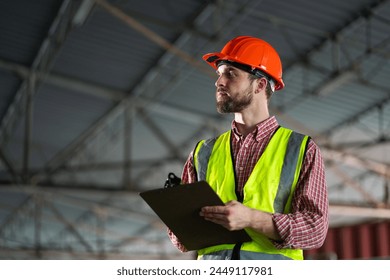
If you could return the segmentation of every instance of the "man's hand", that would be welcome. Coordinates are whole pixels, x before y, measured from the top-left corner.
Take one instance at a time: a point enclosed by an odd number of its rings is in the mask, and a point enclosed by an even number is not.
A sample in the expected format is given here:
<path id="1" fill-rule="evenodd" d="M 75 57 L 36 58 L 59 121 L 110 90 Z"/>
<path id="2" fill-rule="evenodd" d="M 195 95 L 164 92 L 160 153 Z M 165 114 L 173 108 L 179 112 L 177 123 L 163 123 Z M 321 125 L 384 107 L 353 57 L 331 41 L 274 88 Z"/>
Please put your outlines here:
<path id="1" fill-rule="evenodd" d="M 207 220 L 221 225 L 231 231 L 236 230 L 240 230 L 246 228 L 251 228 L 256 231 L 265 235 L 270 238 L 274 240 L 280 240 L 280 237 L 274 225 L 272 218 L 272 214 L 268 213 L 258 210 L 250 208 L 242 204 L 237 201 L 231 201 L 222 206 L 207 206 L 202 208 L 199 214 Z"/>
<path id="2" fill-rule="evenodd" d="M 231 201 L 222 206 L 207 206 L 202 208 L 200 214 L 202 216 L 208 221 L 210 221 L 219 224 L 232 231 L 235 230 L 239 230 L 250 226 L 251 213 L 252 211 L 251 209 L 236 201 Z"/>

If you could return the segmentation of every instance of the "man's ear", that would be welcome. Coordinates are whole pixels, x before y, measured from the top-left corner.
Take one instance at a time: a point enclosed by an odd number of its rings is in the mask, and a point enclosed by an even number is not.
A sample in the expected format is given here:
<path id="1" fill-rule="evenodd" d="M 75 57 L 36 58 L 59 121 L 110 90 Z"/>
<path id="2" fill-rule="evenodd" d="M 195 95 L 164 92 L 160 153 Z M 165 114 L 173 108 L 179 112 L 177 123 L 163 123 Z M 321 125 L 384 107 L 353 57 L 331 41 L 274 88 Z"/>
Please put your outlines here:
<path id="1" fill-rule="evenodd" d="M 257 79 L 256 82 L 256 86 L 255 93 L 260 93 L 258 92 L 264 91 L 266 90 L 267 84 L 268 83 L 267 79 L 262 77 L 262 78 Z"/>

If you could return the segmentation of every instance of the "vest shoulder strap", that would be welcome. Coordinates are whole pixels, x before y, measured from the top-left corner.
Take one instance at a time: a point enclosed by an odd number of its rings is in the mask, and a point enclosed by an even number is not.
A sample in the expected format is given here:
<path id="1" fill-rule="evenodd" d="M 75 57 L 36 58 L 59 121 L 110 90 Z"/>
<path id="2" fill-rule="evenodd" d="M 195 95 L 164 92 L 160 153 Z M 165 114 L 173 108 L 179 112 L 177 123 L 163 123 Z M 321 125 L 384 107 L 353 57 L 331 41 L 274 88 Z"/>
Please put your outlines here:
<path id="1" fill-rule="evenodd" d="M 280 128 L 286 131 L 291 131 L 291 134 L 288 140 L 286 151 L 280 176 L 280 180 L 276 198 L 274 202 L 274 206 L 275 212 L 282 213 L 284 212 L 285 208 L 288 204 L 288 198 L 290 197 L 290 193 L 294 191 L 293 187 L 298 178 L 301 169 L 301 165 L 305 155 L 308 141 L 309 137 L 299 133 L 285 128 Z"/>
<path id="2" fill-rule="evenodd" d="M 226 132 L 216 137 L 205 140 L 202 140 L 198 142 L 194 150 L 193 155 L 193 164 L 195 168 L 195 173 L 197 177 L 197 181 L 202 181 L 206 180 L 206 176 L 207 172 L 208 162 L 213 150 L 214 146 L 214 145 L 219 137 L 224 136 L 222 135 L 230 134 L 231 130 Z"/>

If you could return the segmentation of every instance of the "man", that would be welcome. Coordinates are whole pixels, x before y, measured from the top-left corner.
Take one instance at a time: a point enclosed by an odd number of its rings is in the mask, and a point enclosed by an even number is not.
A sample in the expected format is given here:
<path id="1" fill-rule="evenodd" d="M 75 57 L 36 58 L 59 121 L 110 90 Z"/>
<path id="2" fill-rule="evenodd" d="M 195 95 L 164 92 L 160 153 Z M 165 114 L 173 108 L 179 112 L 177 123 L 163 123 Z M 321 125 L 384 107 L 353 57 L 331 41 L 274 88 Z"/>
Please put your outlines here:
<path id="1" fill-rule="evenodd" d="M 309 137 L 280 126 L 274 116 L 270 116 L 268 107 L 272 92 L 283 89 L 282 68 L 279 56 L 273 47 L 263 40 L 248 36 L 239 36 L 228 42 L 221 52 L 206 54 L 202 58 L 217 71 L 218 78 L 215 83 L 217 107 L 218 113 L 234 113 L 234 118 L 231 130 L 215 138 L 199 142 L 184 166 L 181 183 L 191 183 L 205 179 L 221 198 L 225 202 L 225 206 L 208 206 L 201 209 L 200 215 L 209 221 L 219 224 L 232 231 L 245 229 L 253 241 L 240 244 L 223 244 L 198 250 L 198 259 L 303 259 L 303 249 L 319 248 L 324 242 L 328 227 L 328 199 L 323 161 L 318 146 Z M 173 233 L 169 230 L 169 235 L 174 245 L 182 251 L 187 251 Z"/>

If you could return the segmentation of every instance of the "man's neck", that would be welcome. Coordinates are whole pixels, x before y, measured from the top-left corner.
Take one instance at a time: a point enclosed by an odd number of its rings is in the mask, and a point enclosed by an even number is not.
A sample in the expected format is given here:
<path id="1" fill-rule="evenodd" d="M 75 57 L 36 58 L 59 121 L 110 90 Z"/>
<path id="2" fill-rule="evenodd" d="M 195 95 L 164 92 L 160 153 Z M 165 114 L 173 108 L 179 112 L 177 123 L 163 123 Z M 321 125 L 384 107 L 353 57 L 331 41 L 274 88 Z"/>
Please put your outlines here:
<path id="1" fill-rule="evenodd" d="M 268 112 L 265 114 L 259 114 L 251 115 L 249 114 L 235 113 L 235 121 L 237 124 L 237 128 L 240 133 L 245 137 L 254 130 L 257 125 L 258 124 L 263 121 L 269 118 L 269 116 Z"/>

